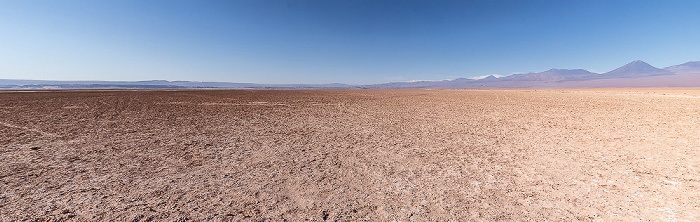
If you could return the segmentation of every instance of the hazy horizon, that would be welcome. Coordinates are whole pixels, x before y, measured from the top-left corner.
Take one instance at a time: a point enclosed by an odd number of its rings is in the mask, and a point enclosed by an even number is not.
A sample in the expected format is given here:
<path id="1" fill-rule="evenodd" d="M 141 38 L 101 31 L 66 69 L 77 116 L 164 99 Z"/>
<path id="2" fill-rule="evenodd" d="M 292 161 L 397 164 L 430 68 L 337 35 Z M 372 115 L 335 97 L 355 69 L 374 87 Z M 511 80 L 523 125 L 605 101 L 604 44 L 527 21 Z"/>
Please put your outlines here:
<path id="1" fill-rule="evenodd" d="M 567 69 L 584 69 L 598 73 L 607 72 L 635 60 L 641 60 L 660 68 L 698 60 L 700 31 L 692 28 L 700 17 L 695 11 L 700 6 L 700 2 L 682 1 L 526 1 L 210 1 L 202 2 L 180 1 L 0 1 L 0 47 L 6 53 L 0 54 L 0 79 L 126 81 L 160 80 L 216 82 L 238 82 L 268 84 L 312 84 L 339 83 L 355 85 L 418 80 L 437 80 L 546 71 L 552 68 Z"/>

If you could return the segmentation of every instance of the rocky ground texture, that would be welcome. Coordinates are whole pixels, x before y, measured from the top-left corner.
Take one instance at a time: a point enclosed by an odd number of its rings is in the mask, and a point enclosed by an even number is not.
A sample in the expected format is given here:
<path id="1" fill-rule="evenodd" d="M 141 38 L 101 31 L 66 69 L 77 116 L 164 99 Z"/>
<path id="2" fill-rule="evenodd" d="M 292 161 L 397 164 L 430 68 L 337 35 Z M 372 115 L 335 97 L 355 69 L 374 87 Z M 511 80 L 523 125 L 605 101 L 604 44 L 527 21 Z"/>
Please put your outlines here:
<path id="1" fill-rule="evenodd" d="M 0 91 L 0 221 L 29 220 L 210 220 L 214 221 L 263 220 L 419 221 L 428 220 L 637 220 L 698 221 L 700 214 L 700 89 L 494 89 L 488 90 L 157 90 L 123 91 Z"/>

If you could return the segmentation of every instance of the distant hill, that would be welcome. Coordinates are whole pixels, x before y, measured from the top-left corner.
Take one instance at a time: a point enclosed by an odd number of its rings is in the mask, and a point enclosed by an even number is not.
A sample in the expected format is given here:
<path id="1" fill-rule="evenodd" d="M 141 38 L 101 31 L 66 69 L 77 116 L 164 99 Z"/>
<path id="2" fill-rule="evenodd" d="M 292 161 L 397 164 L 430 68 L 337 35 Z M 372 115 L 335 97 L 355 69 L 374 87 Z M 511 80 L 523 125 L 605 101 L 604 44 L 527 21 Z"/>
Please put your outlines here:
<path id="1" fill-rule="evenodd" d="M 690 62 L 662 69 L 657 68 L 642 61 L 638 60 L 602 74 L 595 73 L 582 69 L 551 69 L 546 71 L 533 73 L 515 74 L 499 78 L 492 76 L 482 79 L 466 79 L 462 78 L 453 80 L 410 82 L 400 82 L 370 85 L 363 87 L 370 88 L 555 88 L 559 87 L 564 88 L 579 87 L 583 88 L 594 87 L 700 87 L 700 62 Z"/>
<path id="2" fill-rule="evenodd" d="M 265 89 L 337 89 L 356 88 L 358 87 L 345 84 L 336 83 L 326 84 L 266 84 L 244 83 L 216 82 L 177 81 L 158 80 L 138 81 L 57 81 L 35 80 L 20 80 L 0 79 L 0 89 L 160 89 L 183 88 L 212 88 Z"/>
<path id="3" fill-rule="evenodd" d="M 648 76 L 663 75 L 668 75 L 673 74 L 673 72 L 657 68 L 650 65 L 640 60 L 636 60 L 616 69 L 609 72 L 605 73 L 600 76 L 602 78 L 632 78 Z"/>
<path id="4" fill-rule="evenodd" d="M 551 69 L 546 71 L 533 73 L 515 74 L 503 77 L 489 76 L 480 79 L 460 78 L 452 80 L 428 81 L 395 82 L 367 85 L 350 85 L 337 83 L 327 84 L 266 84 L 244 83 L 180 81 L 155 80 L 143 81 L 56 81 L 34 80 L 14 80 L 0 79 L 0 89 L 126 89 L 213 88 L 260 89 L 380 89 L 389 88 L 393 89 L 412 88 L 555 88 L 559 87 L 564 88 L 578 87 L 582 88 L 597 87 L 700 87 L 700 61 L 689 62 L 660 69 L 641 61 L 637 60 L 603 74 L 594 73 L 583 69 Z"/>
<path id="5" fill-rule="evenodd" d="M 503 80 L 512 81 L 547 81 L 551 82 L 573 80 L 578 80 L 588 78 L 599 74 L 597 74 L 583 69 L 551 69 L 543 72 L 522 74 L 516 74 L 508 76 L 502 78 Z"/>
<path id="6" fill-rule="evenodd" d="M 665 70 L 676 73 L 681 72 L 700 72 L 700 61 L 692 61 L 694 62 L 689 62 L 678 65 L 667 67 L 663 69 Z"/>

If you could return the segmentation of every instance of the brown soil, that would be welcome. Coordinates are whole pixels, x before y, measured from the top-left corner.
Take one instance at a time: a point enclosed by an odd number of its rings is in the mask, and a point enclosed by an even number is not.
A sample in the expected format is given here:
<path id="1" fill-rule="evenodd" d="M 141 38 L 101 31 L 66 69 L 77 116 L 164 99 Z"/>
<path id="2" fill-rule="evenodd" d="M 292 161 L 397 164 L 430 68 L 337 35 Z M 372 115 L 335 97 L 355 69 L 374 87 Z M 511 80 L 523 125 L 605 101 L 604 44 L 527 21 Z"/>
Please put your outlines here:
<path id="1" fill-rule="evenodd" d="M 240 90 L 118 91 L 80 91 L 0 92 L 0 220 L 8 221 L 28 219 L 117 220 L 363 220 L 566 220 L 700 220 L 700 89 L 521 89 L 513 90 L 315 90 L 308 91 Z"/>

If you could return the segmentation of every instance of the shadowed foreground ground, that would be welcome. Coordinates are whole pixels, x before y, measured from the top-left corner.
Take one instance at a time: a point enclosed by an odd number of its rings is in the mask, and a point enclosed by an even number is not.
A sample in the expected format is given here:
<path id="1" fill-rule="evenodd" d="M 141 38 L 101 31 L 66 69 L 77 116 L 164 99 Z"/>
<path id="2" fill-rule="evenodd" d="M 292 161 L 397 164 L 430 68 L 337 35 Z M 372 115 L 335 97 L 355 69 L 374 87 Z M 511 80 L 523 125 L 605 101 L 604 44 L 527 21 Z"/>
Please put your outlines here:
<path id="1" fill-rule="evenodd" d="M 252 90 L 130 91 L 84 91 L 0 92 L 0 220 L 40 219 L 107 220 L 119 219 L 158 220 L 205 219 L 210 220 L 422 220 L 475 219 L 498 220 L 700 220 L 700 196 L 700 89 L 559 89 L 524 90 L 342 90 L 282 91 Z"/>

